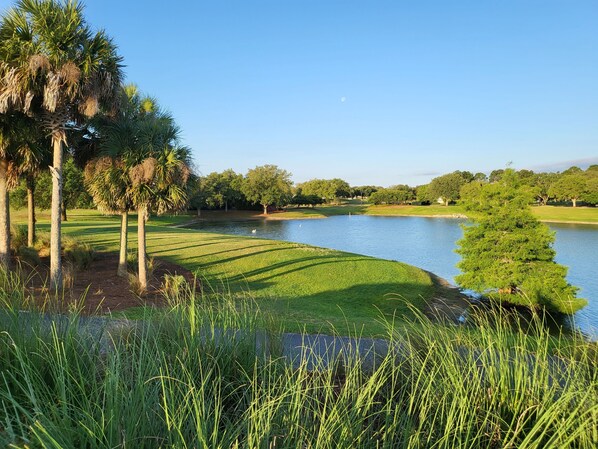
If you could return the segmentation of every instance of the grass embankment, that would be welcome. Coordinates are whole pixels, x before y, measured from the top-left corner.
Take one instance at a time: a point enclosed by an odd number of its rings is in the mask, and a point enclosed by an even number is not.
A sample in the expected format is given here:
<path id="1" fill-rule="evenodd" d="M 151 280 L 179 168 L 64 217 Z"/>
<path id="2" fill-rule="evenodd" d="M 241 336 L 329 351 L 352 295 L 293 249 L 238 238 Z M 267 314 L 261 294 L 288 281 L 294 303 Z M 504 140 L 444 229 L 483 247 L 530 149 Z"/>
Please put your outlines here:
<path id="1" fill-rule="evenodd" d="M 405 316 L 413 316 L 406 304 L 422 309 L 426 300 L 445 292 L 425 271 L 405 264 L 299 244 L 251 238 L 213 234 L 178 228 L 174 229 L 170 225 L 184 223 L 190 217 L 172 217 L 152 218 L 148 224 L 148 251 L 150 255 L 179 264 L 197 273 L 207 289 L 225 290 L 239 297 L 253 297 L 263 311 L 273 316 L 286 330 L 330 333 L 333 327 L 343 334 L 355 332 L 367 335 L 378 335 L 384 332 L 384 326 L 377 321 L 382 315 L 389 318 L 396 314 L 398 320 Z M 63 227 L 65 233 L 90 244 L 99 251 L 115 251 L 119 248 L 119 217 L 105 217 L 90 211 L 72 211 Z M 136 228 L 135 217 L 131 217 L 130 250 L 136 250 Z M 45 216 L 39 215 L 39 222 L 42 229 L 48 226 Z M 24 214 L 13 214 L 14 219 L 22 222 Z"/>
<path id="2" fill-rule="evenodd" d="M 82 327 L 77 313 L 53 325 L 44 315 L 18 313 L 23 286 L 0 275 L 0 304 L 10 305 L 0 316 L 0 446 L 16 448 L 204 448 L 339 449 L 422 448 L 453 449 L 496 448 L 591 449 L 598 443 L 598 364 L 596 346 L 579 339 L 553 339 L 541 328 L 532 340 L 525 333 L 480 322 L 480 332 L 472 333 L 463 327 L 430 326 L 422 320 L 402 331 L 388 325 L 389 351 L 372 371 L 363 367 L 359 357 L 349 356 L 340 364 L 318 357 L 292 365 L 282 358 L 274 334 L 265 346 L 254 309 L 240 308 L 227 297 L 174 300 L 171 309 L 140 326 L 113 331 L 100 340 L 96 329 Z"/>

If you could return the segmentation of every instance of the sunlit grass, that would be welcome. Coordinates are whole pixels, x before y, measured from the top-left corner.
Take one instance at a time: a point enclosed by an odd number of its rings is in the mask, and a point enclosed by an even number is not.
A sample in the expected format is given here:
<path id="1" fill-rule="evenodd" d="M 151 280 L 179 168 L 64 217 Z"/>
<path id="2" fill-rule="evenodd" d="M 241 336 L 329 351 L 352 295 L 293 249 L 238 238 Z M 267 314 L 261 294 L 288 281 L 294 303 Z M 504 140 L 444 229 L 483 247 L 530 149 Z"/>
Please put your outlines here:
<path id="1" fill-rule="evenodd" d="M 532 209 L 532 210 L 536 217 L 543 221 L 566 222 L 577 222 L 598 223 L 598 207 L 575 207 L 577 208 L 558 206 L 539 206 Z"/>
<path id="2" fill-rule="evenodd" d="M 246 291 L 251 291 L 262 309 L 275 317 L 289 330 L 328 333 L 333 328 L 361 332 L 365 335 L 381 335 L 385 328 L 375 319 L 381 314 L 390 317 L 412 316 L 408 303 L 422 309 L 426 300 L 442 292 L 434 284 L 429 274 L 417 268 L 405 264 L 299 244 L 244 237 L 222 235 L 166 226 L 185 220 L 184 216 L 149 220 L 147 242 L 149 255 L 179 264 L 198 274 L 202 282 L 241 297 Z M 73 211 L 63 228 L 65 233 L 91 245 L 97 251 L 118 251 L 120 217 L 109 217 L 87 211 Z M 132 216 L 129 233 L 130 250 L 136 249 L 136 217 Z M 39 223 L 41 229 L 48 228 L 48 223 L 41 215 Z M 16 220 L 22 220 L 23 216 L 16 215 Z"/>

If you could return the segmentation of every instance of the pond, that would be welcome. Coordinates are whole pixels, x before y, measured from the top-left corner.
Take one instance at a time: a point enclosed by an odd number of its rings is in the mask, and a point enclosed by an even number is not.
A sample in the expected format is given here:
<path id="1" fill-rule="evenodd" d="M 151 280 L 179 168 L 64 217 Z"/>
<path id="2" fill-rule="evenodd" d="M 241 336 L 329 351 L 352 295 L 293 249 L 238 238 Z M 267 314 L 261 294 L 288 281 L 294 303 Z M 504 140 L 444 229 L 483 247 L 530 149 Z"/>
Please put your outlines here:
<path id="1" fill-rule="evenodd" d="M 460 256 L 455 253 L 456 243 L 462 236 L 461 225 L 465 220 L 444 218 L 406 217 L 380 217 L 353 215 L 310 220 L 271 220 L 228 222 L 201 222 L 194 227 L 206 231 L 296 242 L 409 263 L 432 272 L 452 282 L 459 272 L 456 266 Z M 558 262 L 569 267 L 568 281 L 580 288 L 578 296 L 588 299 L 589 304 L 575 315 L 576 322 L 582 330 L 596 338 L 598 334 L 598 277 L 596 271 L 598 264 L 598 226 L 571 224 L 549 224 L 550 228 L 556 232 L 555 248 Z"/>

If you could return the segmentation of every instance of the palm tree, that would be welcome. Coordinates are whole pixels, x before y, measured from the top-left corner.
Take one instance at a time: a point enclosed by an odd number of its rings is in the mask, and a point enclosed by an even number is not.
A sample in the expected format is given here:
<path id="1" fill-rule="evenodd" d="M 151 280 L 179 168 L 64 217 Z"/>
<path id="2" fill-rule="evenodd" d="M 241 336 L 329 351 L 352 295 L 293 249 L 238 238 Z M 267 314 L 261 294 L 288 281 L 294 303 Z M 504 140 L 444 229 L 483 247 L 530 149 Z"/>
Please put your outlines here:
<path id="1" fill-rule="evenodd" d="M 126 157 L 141 151 L 138 147 L 139 122 L 144 115 L 152 112 L 154 108 L 154 102 L 147 98 L 142 98 L 139 94 L 136 86 L 132 84 L 121 87 L 119 98 L 119 105 L 117 113 L 112 117 L 100 116 L 91 123 L 95 135 L 91 138 L 95 142 L 96 150 L 88 151 L 98 155 L 87 163 L 85 171 L 85 180 L 88 190 L 99 209 L 108 213 L 121 214 L 121 227 L 118 275 L 127 277 L 127 254 L 128 220 L 129 214 L 134 208 L 128 194 L 130 183 L 128 172 L 129 168 Z"/>
<path id="2" fill-rule="evenodd" d="M 121 228 L 119 262 L 117 272 L 119 276 L 127 277 L 127 248 L 128 226 L 128 213 L 132 210 L 133 206 L 129 198 L 127 190 L 130 182 L 125 164 L 119 157 L 112 158 L 107 156 L 103 156 L 92 160 L 86 165 L 85 172 L 85 182 L 88 190 L 99 210 L 109 213 L 121 214 Z"/>
<path id="3" fill-rule="evenodd" d="M 35 222 L 36 224 L 35 211 L 35 192 L 36 178 L 42 170 L 42 167 L 48 167 L 51 163 L 51 154 L 47 151 L 49 147 L 49 139 L 42 134 L 36 125 L 32 122 L 24 139 L 24 143 L 20 148 L 18 156 L 18 172 L 20 177 L 24 177 L 27 193 L 28 227 L 28 246 L 31 247 L 35 244 L 36 237 Z"/>
<path id="4" fill-rule="evenodd" d="M 21 129 L 22 121 L 18 115 L 12 114 L 0 114 L 0 265 L 7 269 L 10 265 L 10 220 L 9 189 L 10 185 L 14 183 L 17 177 L 16 165 L 15 160 L 22 141 L 23 134 Z"/>
<path id="5" fill-rule="evenodd" d="M 162 214 L 166 212 L 183 208 L 187 203 L 186 184 L 190 174 L 190 152 L 188 148 L 179 145 L 179 129 L 170 115 L 160 110 L 153 99 L 145 98 L 142 102 L 143 106 L 135 125 L 135 145 L 120 155 L 128 168 L 129 181 L 128 196 L 137 211 L 138 219 L 138 268 L 140 291 L 146 291 L 148 282 L 147 277 L 146 222 L 151 213 Z"/>
<path id="6" fill-rule="evenodd" d="M 150 97 L 141 96 L 134 85 L 123 86 L 118 113 L 111 117 L 97 119 L 93 124 L 97 137 L 100 156 L 87 163 L 85 174 L 88 189 L 99 208 L 110 213 L 120 213 L 122 217 L 118 274 L 126 275 L 128 212 L 134 210 L 138 211 L 138 225 L 139 277 L 141 290 L 147 289 L 146 239 L 145 224 L 151 212 L 161 213 L 183 207 L 187 200 L 185 185 L 189 174 L 189 150 L 178 145 L 179 131 L 170 115 L 160 110 L 155 100 Z"/>
<path id="7" fill-rule="evenodd" d="M 4 15 L 0 28 L 0 113 L 15 109 L 39 117 L 45 130 L 51 137 L 53 153 L 53 164 L 51 168 L 53 176 L 51 219 L 51 262 L 50 271 L 51 283 L 56 289 L 62 285 L 62 267 L 60 254 L 61 240 L 62 167 L 66 130 L 69 125 L 96 114 L 102 104 L 110 103 L 115 98 L 115 90 L 120 86 L 121 70 L 121 61 L 111 40 L 102 30 L 93 34 L 83 17 L 83 7 L 75 0 L 21 0 Z"/>
<path id="8" fill-rule="evenodd" d="M 145 224 L 149 217 L 150 213 L 154 212 L 160 215 L 166 212 L 181 209 L 187 204 L 187 197 L 186 184 L 190 174 L 189 164 L 190 160 L 190 153 L 188 148 L 174 145 L 167 145 L 162 148 L 147 153 L 147 157 L 140 163 L 132 167 L 129 171 L 131 186 L 129 190 L 129 195 L 137 210 L 138 220 L 138 269 L 140 290 L 144 292 L 147 288 L 147 265 L 146 234 Z"/>

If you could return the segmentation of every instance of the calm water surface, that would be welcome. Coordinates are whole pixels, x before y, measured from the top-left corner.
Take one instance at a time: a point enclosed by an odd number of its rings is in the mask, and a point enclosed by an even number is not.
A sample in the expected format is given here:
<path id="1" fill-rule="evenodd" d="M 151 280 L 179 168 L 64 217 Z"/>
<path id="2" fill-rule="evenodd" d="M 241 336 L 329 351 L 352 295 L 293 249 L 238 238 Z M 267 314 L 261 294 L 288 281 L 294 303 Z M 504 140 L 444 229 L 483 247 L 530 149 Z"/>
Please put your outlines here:
<path id="1" fill-rule="evenodd" d="M 354 216 L 341 216 L 312 220 L 257 221 L 220 223 L 216 222 L 202 222 L 195 228 L 207 231 L 297 242 L 403 262 L 423 268 L 451 281 L 459 273 L 456 267 L 459 257 L 455 252 L 456 241 L 462 237 L 461 220 L 440 218 L 408 217 L 377 217 L 358 215 Z M 557 252 L 557 262 L 569 267 L 568 281 L 581 288 L 578 295 L 589 300 L 589 305 L 576 315 L 576 322 L 585 332 L 598 337 L 598 277 L 596 272 L 598 267 L 598 226 L 569 224 L 550 224 L 551 229 L 556 231 L 556 241 L 554 247 Z"/>

